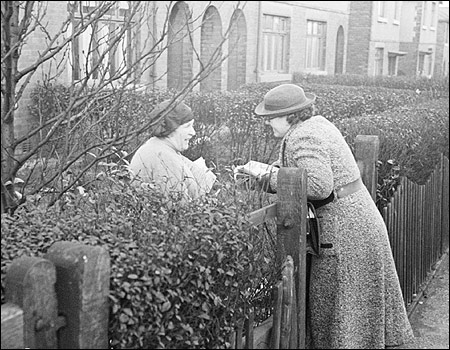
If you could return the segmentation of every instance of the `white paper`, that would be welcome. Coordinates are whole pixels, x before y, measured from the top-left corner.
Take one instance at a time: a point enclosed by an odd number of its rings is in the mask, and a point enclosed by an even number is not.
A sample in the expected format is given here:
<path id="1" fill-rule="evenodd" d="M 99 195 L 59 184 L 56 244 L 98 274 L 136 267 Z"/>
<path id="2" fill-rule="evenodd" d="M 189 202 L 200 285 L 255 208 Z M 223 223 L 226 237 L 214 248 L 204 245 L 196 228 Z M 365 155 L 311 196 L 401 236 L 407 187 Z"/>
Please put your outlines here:
<path id="1" fill-rule="evenodd" d="M 206 165 L 206 163 L 203 157 L 200 157 L 193 162 L 194 166 L 191 169 L 196 179 L 200 186 L 206 193 L 210 192 L 217 177 Z"/>
<path id="2" fill-rule="evenodd" d="M 234 174 L 235 179 L 248 175 L 250 175 L 254 177 L 261 178 L 262 176 L 270 174 L 272 167 L 273 166 L 268 164 L 255 161 L 250 161 L 244 165 L 236 167 Z"/>

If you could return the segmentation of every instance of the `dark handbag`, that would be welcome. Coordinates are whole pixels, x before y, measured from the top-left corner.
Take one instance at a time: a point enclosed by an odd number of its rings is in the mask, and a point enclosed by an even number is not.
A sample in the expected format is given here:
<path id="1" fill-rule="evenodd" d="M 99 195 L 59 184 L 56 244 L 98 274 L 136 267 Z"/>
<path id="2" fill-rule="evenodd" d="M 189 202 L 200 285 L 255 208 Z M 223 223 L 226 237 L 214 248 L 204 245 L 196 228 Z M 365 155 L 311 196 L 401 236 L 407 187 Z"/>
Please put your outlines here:
<path id="1" fill-rule="evenodd" d="M 307 208 L 308 212 L 306 226 L 307 235 L 306 246 L 306 252 L 312 255 L 319 256 L 320 254 L 320 250 L 321 246 L 320 241 L 320 228 L 319 223 L 314 205 L 308 201 L 307 204 Z"/>
<path id="2" fill-rule="evenodd" d="M 316 213 L 316 209 L 329 203 L 334 200 L 334 192 L 332 192 L 328 198 L 321 200 L 311 200 L 307 201 L 307 208 L 308 212 L 307 219 L 307 240 L 306 244 L 307 246 L 306 251 L 310 254 L 316 256 L 320 256 L 320 252 L 321 248 L 332 248 L 332 243 L 326 244 L 321 243 L 320 238 L 320 228 L 319 219 Z"/>

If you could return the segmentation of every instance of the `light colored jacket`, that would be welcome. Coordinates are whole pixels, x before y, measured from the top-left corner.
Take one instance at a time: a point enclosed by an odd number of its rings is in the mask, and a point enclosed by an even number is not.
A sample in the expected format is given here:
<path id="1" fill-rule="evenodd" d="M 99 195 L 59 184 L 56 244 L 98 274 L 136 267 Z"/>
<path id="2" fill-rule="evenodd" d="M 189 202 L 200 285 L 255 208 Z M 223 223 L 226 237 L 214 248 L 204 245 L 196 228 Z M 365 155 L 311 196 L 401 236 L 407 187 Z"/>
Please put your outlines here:
<path id="1" fill-rule="evenodd" d="M 189 159 L 177 151 L 165 138 L 151 137 L 148 141 L 137 150 L 130 163 L 129 169 L 134 176 L 144 182 L 149 183 L 153 183 L 162 191 L 166 194 L 177 192 L 181 193 L 184 199 L 188 200 L 197 198 L 206 192 L 201 186 L 199 181 L 194 175 L 195 171 L 193 167 L 197 166 Z"/>

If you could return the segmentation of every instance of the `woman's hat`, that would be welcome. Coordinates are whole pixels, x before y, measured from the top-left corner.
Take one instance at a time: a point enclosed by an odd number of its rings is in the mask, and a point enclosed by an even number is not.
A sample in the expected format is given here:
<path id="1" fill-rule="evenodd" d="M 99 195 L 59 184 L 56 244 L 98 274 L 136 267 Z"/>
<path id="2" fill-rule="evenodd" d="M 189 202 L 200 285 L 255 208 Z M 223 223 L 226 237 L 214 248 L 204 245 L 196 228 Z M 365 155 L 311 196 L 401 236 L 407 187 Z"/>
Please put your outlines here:
<path id="1" fill-rule="evenodd" d="M 170 99 L 169 99 L 162 102 L 155 107 L 150 114 L 149 117 L 151 120 L 155 120 L 165 113 L 164 117 L 156 124 L 153 130 L 153 135 L 159 137 L 165 137 L 175 130 L 181 125 L 186 123 L 195 118 L 191 109 L 191 108 L 184 103 L 180 102 L 174 106 L 170 104 L 176 104 Z"/>
<path id="2" fill-rule="evenodd" d="M 255 109 L 255 114 L 262 116 L 266 116 L 273 118 L 292 113 L 298 111 L 307 107 L 314 103 L 316 96 L 310 93 L 305 93 L 303 89 L 299 86 L 294 84 L 282 84 L 272 89 L 265 94 L 264 99 Z"/>

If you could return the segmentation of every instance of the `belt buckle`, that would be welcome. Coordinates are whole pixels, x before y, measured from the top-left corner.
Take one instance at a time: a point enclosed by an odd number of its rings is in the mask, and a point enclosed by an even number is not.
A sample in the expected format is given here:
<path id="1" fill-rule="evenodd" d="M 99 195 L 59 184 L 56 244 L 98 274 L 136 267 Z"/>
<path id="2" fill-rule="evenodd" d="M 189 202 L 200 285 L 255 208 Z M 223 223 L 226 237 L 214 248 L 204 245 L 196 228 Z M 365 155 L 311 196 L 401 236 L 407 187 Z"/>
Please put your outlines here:
<path id="1" fill-rule="evenodd" d="M 342 185 L 341 187 L 337 189 L 333 189 L 333 192 L 336 199 L 341 198 L 339 195 L 340 191 L 343 189 Z"/>

